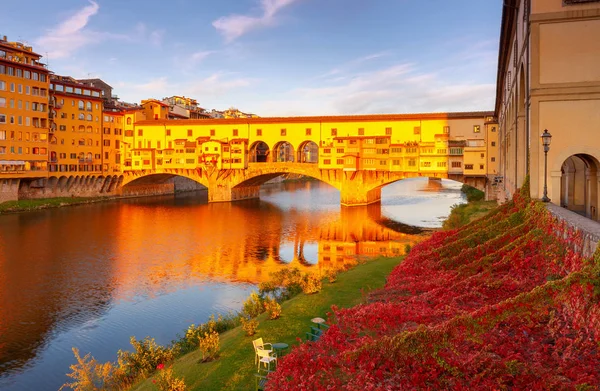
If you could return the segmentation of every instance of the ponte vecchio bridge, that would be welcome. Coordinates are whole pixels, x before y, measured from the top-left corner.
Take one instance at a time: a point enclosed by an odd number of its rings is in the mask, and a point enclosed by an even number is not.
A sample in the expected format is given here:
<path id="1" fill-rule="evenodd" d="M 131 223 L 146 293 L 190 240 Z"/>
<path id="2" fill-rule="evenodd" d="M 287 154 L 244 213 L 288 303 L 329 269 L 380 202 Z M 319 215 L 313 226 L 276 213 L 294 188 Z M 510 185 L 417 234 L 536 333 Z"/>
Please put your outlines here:
<path id="1" fill-rule="evenodd" d="M 187 177 L 208 188 L 210 202 L 232 201 L 258 197 L 260 185 L 282 174 L 305 175 L 319 180 L 339 189 L 342 205 L 363 205 L 379 201 L 382 187 L 398 180 L 414 177 L 449 178 L 484 189 L 490 169 L 495 167 L 496 148 L 490 151 L 495 125 L 490 112 L 401 115 L 380 115 L 317 117 L 262 118 L 217 120 L 153 120 L 137 122 L 131 132 L 126 132 L 125 143 L 132 146 L 120 186 L 157 184 L 175 175 Z"/>
<path id="2" fill-rule="evenodd" d="M 496 124 L 491 112 L 463 113 L 407 114 L 344 116 L 185 120 L 160 119 L 125 122 L 122 142 L 121 171 L 104 175 L 82 176 L 55 173 L 40 187 L 38 179 L 35 191 L 41 188 L 55 196 L 68 195 L 109 195 L 150 194 L 157 189 L 167 189 L 174 176 L 186 177 L 206 187 L 210 203 L 258 198 L 260 185 L 282 174 L 292 174 L 312 177 L 340 190 L 342 204 L 350 206 L 370 204 L 379 201 L 382 187 L 398 180 L 414 177 L 450 178 L 484 190 L 490 176 L 496 176 L 497 141 Z"/>

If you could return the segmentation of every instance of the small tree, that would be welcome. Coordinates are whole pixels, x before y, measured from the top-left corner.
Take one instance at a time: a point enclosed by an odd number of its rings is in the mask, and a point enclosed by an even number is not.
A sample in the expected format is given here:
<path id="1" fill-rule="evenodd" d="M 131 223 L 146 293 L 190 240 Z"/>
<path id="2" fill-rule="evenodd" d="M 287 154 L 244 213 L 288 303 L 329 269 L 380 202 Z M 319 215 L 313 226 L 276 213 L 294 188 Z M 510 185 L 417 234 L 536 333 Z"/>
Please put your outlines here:
<path id="1" fill-rule="evenodd" d="M 281 314 L 282 310 L 280 304 L 275 300 L 267 297 L 264 301 L 264 305 L 265 309 L 269 316 L 269 319 L 278 319 Z"/>
<path id="2" fill-rule="evenodd" d="M 153 382 L 157 387 L 161 391 L 187 391 L 187 387 L 183 379 L 175 377 L 173 373 L 172 367 L 164 369 L 164 365 L 160 364 L 157 368 L 159 371 L 158 375 Z"/>
<path id="3" fill-rule="evenodd" d="M 242 325 L 242 328 L 245 332 L 247 336 L 251 336 L 254 335 L 259 324 L 258 320 L 254 318 L 250 319 L 245 316 L 240 316 L 240 320 Z"/>
<path id="4" fill-rule="evenodd" d="M 201 362 L 206 362 L 215 360 L 218 356 L 219 349 L 220 345 L 220 338 L 218 332 L 211 330 L 199 338 L 199 349 L 202 353 L 202 358 Z"/>

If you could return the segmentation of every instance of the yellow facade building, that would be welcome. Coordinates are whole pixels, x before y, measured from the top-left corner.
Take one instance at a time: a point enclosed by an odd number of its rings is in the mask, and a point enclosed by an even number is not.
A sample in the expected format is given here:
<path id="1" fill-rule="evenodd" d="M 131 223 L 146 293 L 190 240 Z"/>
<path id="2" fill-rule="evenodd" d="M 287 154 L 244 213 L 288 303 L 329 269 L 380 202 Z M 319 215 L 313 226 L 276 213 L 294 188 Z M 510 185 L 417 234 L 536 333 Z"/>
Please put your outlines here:
<path id="1" fill-rule="evenodd" d="M 102 122 L 103 102 L 100 89 L 81 84 L 71 77 L 52 75 L 50 86 L 53 126 L 55 130 L 50 145 L 50 171 L 54 172 L 69 173 L 67 172 L 98 174 L 102 173 Z"/>
<path id="2" fill-rule="evenodd" d="M 503 196 L 508 197 L 523 184 L 526 174 L 530 175 L 532 197 L 543 198 L 545 182 L 547 186 L 547 195 L 554 203 L 595 220 L 599 220 L 600 194 L 599 172 L 600 166 L 600 114 L 600 2 L 580 0 L 505 0 L 503 8 L 497 84 L 496 112 L 499 122 L 498 142 L 500 147 L 499 175 L 503 178 Z M 553 136 L 547 158 L 547 175 L 544 170 L 545 156 L 541 136 L 545 129 Z"/>
<path id="3" fill-rule="evenodd" d="M 211 165 L 217 168 L 245 168 L 248 163 L 273 162 L 290 162 L 315 163 L 321 168 L 349 171 L 398 171 L 419 173 L 423 176 L 445 176 L 450 170 L 450 142 L 463 142 L 459 153 L 453 155 L 455 174 L 487 177 L 487 170 L 489 145 L 486 135 L 490 128 L 487 124 L 493 118 L 491 112 L 468 113 L 414 114 L 315 117 L 299 117 L 195 120 L 148 120 L 135 122 L 131 131 L 134 159 L 132 169 L 181 168 L 191 169 Z"/>
<path id="4" fill-rule="evenodd" d="M 103 128 L 102 153 L 103 161 L 102 172 L 109 174 L 119 174 L 123 172 L 123 157 L 124 151 L 123 134 L 124 114 L 120 109 L 116 108 L 103 107 L 103 119 L 102 124 Z"/>
<path id="5" fill-rule="evenodd" d="M 48 113 L 49 79 L 49 72 L 44 64 L 40 62 L 41 56 L 32 51 L 32 48 L 21 43 L 8 41 L 5 36 L 0 38 L 0 180 L 4 178 L 43 177 L 47 175 L 48 161 L 49 118 Z"/>

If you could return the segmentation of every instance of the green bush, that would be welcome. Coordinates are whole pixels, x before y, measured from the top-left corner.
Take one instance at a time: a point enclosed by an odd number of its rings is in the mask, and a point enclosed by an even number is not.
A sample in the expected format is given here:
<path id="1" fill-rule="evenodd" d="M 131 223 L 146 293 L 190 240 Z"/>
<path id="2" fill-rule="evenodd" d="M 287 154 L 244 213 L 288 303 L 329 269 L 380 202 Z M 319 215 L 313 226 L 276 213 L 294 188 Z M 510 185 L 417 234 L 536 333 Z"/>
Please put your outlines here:
<path id="1" fill-rule="evenodd" d="M 243 305 L 242 313 L 250 318 L 254 318 L 256 317 L 265 311 L 262 298 L 255 292 L 252 292 L 248 298 Z"/>
<path id="2" fill-rule="evenodd" d="M 154 372 L 158 365 L 167 363 L 173 360 L 175 356 L 173 349 L 159 345 L 155 342 L 154 338 L 147 337 L 140 341 L 136 340 L 135 337 L 131 337 L 130 342 L 134 349 L 134 352 L 118 350 L 118 360 L 119 366 L 124 373 L 129 376 L 136 377 L 140 375 L 146 376 Z"/>
<path id="3" fill-rule="evenodd" d="M 475 188 L 465 184 L 464 183 L 461 189 L 461 190 L 467 197 L 467 201 L 469 202 L 480 201 L 484 200 L 485 196 L 485 193 Z"/>

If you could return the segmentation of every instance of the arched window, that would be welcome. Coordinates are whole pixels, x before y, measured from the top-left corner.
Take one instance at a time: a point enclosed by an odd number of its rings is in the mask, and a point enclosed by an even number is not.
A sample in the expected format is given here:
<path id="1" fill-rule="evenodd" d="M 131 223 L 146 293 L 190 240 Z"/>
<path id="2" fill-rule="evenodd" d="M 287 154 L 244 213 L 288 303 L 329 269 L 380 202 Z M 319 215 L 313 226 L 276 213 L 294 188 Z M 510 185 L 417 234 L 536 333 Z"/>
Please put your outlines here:
<path id="1" fill-rule="evenodd" d="M 85 127 L 84 125 L 80 125 L 78 129 L 79 132 L 83 132 L 85 131 Z"/>
<path id="2" fill-rule="evenodd" d="M 128 117 L 127 120 L 127 125 L 131 125 L 132 124 L 132 120 L 131 117 Z"/>
<path id="3" fill-rule="evenodd" d="M 92 111 L 92 104 L 91 102 L 87 102 L 86 105 L 87 112 L 88 111 Z"/>
<path id="4" fill-rule="evenodd" d="M 81 120 L 85 120 L 85 114 L 81 113 L 78 115 L 78 119 Z"/>
<path id="5" fill-rule="evenodd" d="M 78 102 L 78 107 L 80 110 L 84 110 L 85 109 L 85 105 L 84 101 L 80 100 Z"/>
<path id="6" fill-rule="evenodd" d="M 87 121 L 93 121 L 93 116 L 90 114 L 88 114 L 87 117 Z"/>
<path id="7" fill-rule="evenodd" d="M 86 130 L 88 133 L 92 133 L 93 130 L 91 126 L 88 126 L 86 129 Z"/>
<path id="8" fill-rule="evenodd" d="M 87 145 L 89 146 L 93 146 L 93 141 L 92 139 L 88 139 L 87 141 Z"/>

